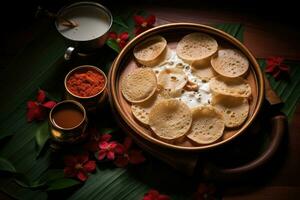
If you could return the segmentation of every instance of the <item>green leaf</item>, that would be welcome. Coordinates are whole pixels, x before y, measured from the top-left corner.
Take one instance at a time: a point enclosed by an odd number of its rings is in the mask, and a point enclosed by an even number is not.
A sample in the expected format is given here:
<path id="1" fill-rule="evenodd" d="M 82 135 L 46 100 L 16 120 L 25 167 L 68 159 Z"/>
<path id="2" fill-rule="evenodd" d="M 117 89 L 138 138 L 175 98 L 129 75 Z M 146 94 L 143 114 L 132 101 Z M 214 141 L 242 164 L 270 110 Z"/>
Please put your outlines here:
<path id="1" fill-rule="evenodd" d="M 46 91 L 46 94 L 47 98 L 53 101 L 54 101 L 58 102 L 62 100 L 62 99 L 61 95 L 62 96 L 60 91 L 56 89 L 55 91 L 51 91 L 50 93 L 50 91 Z"/>
<path id="2" fill-rule="evenodd" d="M 14 181 L 20 186 L 24 188 L 31 189 L 31 190 L 35 190 L 43 188 L 46 186 L 46 182 L 40 182 L 39 180 L 32 182 L 31 183 L 28 179 L 20 178 L 15 178 Z"/>
<path id="3" fill-rule="evenodd" d="M 9 137 L 13 135 L 13 133 L 1 133 L 0 136 L 0 140 L 4 139 L 5 138 Z"/>
<path id="4" fill-rule="evenodd" d="M 63 169 L 52 169 L 47 171 L 41 176 L 40 181 L 41 182 L 50 182 L 55 180 L 64 178 L 64 174 Z"/>
<path id="5" fill-rule="evenodd" d="M 115 16 L 113 22 L 114 23 L 126 29 L 130 29 L 129 28 L 125 21 L 119 16 Z"/>
<path id="6" fill-rule="evenodd" d="M 120 49 L 118 43 L 114 40 L 110 39 L 109 38 L 106 42 L 107 45 L 111 48 L 118 53 L 120 52 Z"/>
<path id="7" fill-rule="evenodd" d="M 118 130 L 116 129 L 118 128 L 99 128 L 99 132 L 102 134 L 110 134 Z"/>
<path id="8" fill-rule="evenodd" d="M 46 143 L 50 137 L 49 129 L 48 124 L 48 122 L 46 121 L 41 124 L 41 125 L 37 130 L 35 137 L 37 146 L 37 157 L 39 157 Z"/>
<path id="9" fill-rule="evenodd" d="M 16 173 L 16 170 L 14 166 L 9 161 L 4 158 L 0 158 L 0 171 L 8 172 L 12 173 Z"/>
<path id="10" fill-rule="evenodd" d="M 81 182 L 73 179 L 67 178 L 63 178 L 61 179 L 57 179 L 50 182 L 48 184 L 49 187 L 48 187 L 47 191 L 59 190 L 72 187 L 77 185 L 81 184 Z"/>

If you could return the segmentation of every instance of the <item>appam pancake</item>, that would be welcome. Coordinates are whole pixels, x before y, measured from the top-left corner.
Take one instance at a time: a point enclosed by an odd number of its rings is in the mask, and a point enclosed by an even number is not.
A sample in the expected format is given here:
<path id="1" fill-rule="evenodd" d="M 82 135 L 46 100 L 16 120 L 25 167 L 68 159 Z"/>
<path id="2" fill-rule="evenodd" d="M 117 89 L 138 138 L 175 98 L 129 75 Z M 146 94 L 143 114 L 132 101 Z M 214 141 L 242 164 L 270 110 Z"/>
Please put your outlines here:
<path id="1" fill-rule="evenodd" d="M 121 90 L 124 97 L 130 102 L 138 103 L 146 100 L 152 96 L 155 92 L 157 87 L 157 79 L 155 74 L 153 70 L 149 68 L 137 68 L 130 73 L 123 77 L 121 83 Z"/>
<path id="2" fill-rule="evenodd" d="M 220 49 L 211 59 L 211 64 L 215 71 L 219 74 L 226 77 L 233 78 L 241 76 L 245 74 L 248 70 L 249 66 L 249 62 L 246 56 L 242 54 L 239 50 L 235 49 Z"/>
<path id="3" fill-rule="evenodd" d="M 158 138 L 161 138 L 165 140 L 172 140 L 177 139 L 185 135 L 189 129 L 191 125 L 192 121 L 192 116 L 191 112 L 189 108 L 186 104 L 181 101 L 177 99 L 165 99 L 160 101 L 155 105 L 154 105 L 149 114 L 149 124 L 151 128 Z"/>
<path id="4" fill-rule="evenodd" d="M 199 144 L 207 144 L 212 143 L 219 139 L 223 134 L 225 124 L 223 116 L 213 107 L 211 106 L 205 106 L 201 107 L 198 107 L 192 110 L 192 117 L 193 119 L 191 127 L 188 133 L 187 132 L 187 137 L 193 141 Z"/>

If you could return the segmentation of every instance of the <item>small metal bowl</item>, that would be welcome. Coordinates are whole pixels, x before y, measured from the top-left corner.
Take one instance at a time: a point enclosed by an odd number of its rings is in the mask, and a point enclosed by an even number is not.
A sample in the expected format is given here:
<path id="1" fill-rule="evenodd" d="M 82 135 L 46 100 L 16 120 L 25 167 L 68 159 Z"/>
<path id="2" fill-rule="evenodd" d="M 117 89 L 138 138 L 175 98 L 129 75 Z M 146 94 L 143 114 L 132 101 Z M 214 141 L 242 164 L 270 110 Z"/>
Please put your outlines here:
<path id="1" fill-rule="evenodd" d="M 107 78 L 104 72 L 98 68 L 94 66 L 88 65 L 83 65 L 77 67 L 72 70 L 65 76 L 64 83 L 65 88 L 66 92 L 66 99 L 70 100 L 74 100 L 80 102 L 89 113 L 89 111 L 93 111 L 97 108 L 101 106 L 104 102 L 106 98 L 107 94 L 106 86 L 107 84 Z M 95 71 L 103 75 L 105 82 L 103 87 L 99 92 L 94 95 L 86 97 L 80 96 L 77 95 L 71 92 L 67 86 L 67 81 L 71 75 L 73 75 L 75 73 L 88 71 L 89 70 Z"/>
<path id="2" fill-rule="evenodd" d="M 63 143 L 68 144 L 74 144 L 79 142 L 86 138 L 86 130 L 88 122 L 88 121 L 85 108 L 79 102 L 71 100 L 65 100 L 56 104 L 51 110 L 49 114 L 49 124 L 51 136 L 52 139 L 56 142 L 63 144 Z M 61 127 L 55 123 L 54 118 L 53 116 L 56 111 L 70 105 L 74 106 L 75 107 L 82 112 L 83 116 L 83 117 L 80 123 L 79 122 L 76 126 L 69 128 L 67 128 Z"/>

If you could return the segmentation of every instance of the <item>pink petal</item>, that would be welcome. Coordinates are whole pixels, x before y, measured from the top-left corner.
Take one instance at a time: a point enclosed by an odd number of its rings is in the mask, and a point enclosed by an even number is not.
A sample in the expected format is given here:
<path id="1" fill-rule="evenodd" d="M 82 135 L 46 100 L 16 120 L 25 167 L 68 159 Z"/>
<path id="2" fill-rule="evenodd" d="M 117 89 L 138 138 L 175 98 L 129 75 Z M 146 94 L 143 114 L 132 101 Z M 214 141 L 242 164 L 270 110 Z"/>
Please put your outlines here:
<path id="1" fill-rule="evenodd" d="M 156 17 L 154 15 L 150 15 L 150 17 L 149 15 L 147 19 L 146 19 L 148 26 L 153 26 L 156 20 Z"/>
<path id="2" fill-rule="evenodd" d="M 136 15 L 133 17 L 136 24 L 136 25 L 140 25 L 139 26 L 143 24 L 145 21 L 144 17 L 137 15 Z"/>
<path id="3" fill-rule="evenodd" d="M 151 196 L 145 195 L 143 198 L 143 200 L 154 200 Z"/>
<path id="4" fill-rule="evenodd" d="M 43 106 L 39 105 L 36 112 L 36 119 L 39 120 L 44 120 L 45 119 L 47 115 L 46 116 L 47 113 Z"/>
<path id="5" fill-rule="evenodd" d="M 266 71 L 267 73 L 271 73 L 276 67 L 276 65 L 270 65 L 266 66 L 265 72 Z"/>
<path id="6" fill-rule="evenodd" d="M 111 138 L 112 137 L 111 134 L 103 134 L 100 139 L 100 142 L 105 142 L 103 141 L 108 142 Z"/>
<path id="7" fill-rule="evenodd" d="M 110 32 L 108 37 L 112 39 L 117 39 L 117 34 L 114 32 Z"/>
<path id="8" fill-rule="evenodd" d="M 26 115 L 28 123 L 29 122 L 33 121 L 35 118 L 36 108 L 30 108 L 32 109 L 28 109 Z"/>
<path id="9" fill-rule="evenodd" d="M 124 154 L 125 150 L 123 146 L 124 145 L 118 144 L 117 145 L 114 149 L 115 153 L 120 154 Z"/>
<path id="10" fill-rule="evenodd" d="M 281 64 L 279 67 L 281 71 L 288 72 L 289 72 L 289 66 L 285 64 Z"/>
<path id="11" fill-rule="evenodd" d="M 43 120 L 45 117 L 45 113 L 42 107 L 38 106 L 35 107 L 27 110 L 27 121 L 30 122 L 33 120 Z"/>
<path id="12" fill-rule="evenodd" d="M 49 101 L 47 102 L 42 104 L 42 106 L 46 108 L 51 109 L 56 105 L 56 102 L 54 101 Z"/>
<path id="13" fill-rule="evenodd" d="M 126 46 L 127 42 L 123 40 L 122 39 L 119 43 L 119 48 L 122 49 Z"/>
<path id="14" fill-rule="evenodd" d="M 103 160 L 107 154 L 107 151 L 105 150 L 100 150 L 98 154 L 98 160 Z"/>
<path id="15" fill-rule="evenodd" d="M 125 42 L 126 41 L 128 40 L 129 36 L 128 32 L 122 32 L 119 36 L 120 39 Z"/>
<path id="16" fill-rule="evenodd" d="M 122 168 L 128 165 L 129 162 L 128 157 L 122 156 L 118 156 L 114 163 L 115 163 L 116 166 Z"/>
<path id="17" fill-rule="evenodd" d="M 107 154 L 107 158 L 110 160 L 114 160 L 115 159 L 115 155 L 113 151 L 109 151 Z"/>
<path id="18" fill-rule="evenodd" d="M 156 190 L 152 190 L 154 189 L 150 190 L 149 190 L 147 194 L 153 198 L 157 198 L 159 196 L 159 192 Z"/>
<path id="19" fill-rule="evenodd" d="M 100 150 L 101 149 L 105 149 L 109 148 L 110 145 L 111 144 L 105 141 L 104 142 L 100 142 L 99 145 Z"/>
<path id="20" fill-rule="evenodd" d="M 112 149 L 116 148 L 117 144 L 118 143 L 114 141 L 109 143 L 109 147 L 108 148 Z"/>
<path id="21" fill-rule="evenodd" d="M 85 163 L 83 167 L 87 172 L 93 172 L 96 168 L 96 162 L 94 161 L 89 161 Z"/>
<path id="22" fill-rule="evenodd" d="M 132 164 L 139 164 L 145 161 L 146 160 L 142 153 L 142 151 L 138 150 L 131 150 L 129 154 L 129 162 Z"/>
<path id="23" fill-rule="evenodd" d="M 273 59 L 276 64 L 279 65 L 284 61 L 284 58 L 282 57 L 274 57 Z"/>
<path id="24" fill-rule="evenodd" d="M 274 74 L 273 72 L 273 76 L 277 81 L 279 78 L 280 74 L 280 70 L 276 71 Z"/>
<path id="25" fill-rule="evenodd" d="M 79 170 L 77 174 L 77 178 L 81 181 L 85 181 L 88 177 L 86 173 L 82 170 Z"/>
<path id="26" fill-rule="evenodd" d="M 124 143 L 124 147 L 126 151 L 127 150 L 132 146 L 132 138 L 128 136 L 125 138 L 123 145 Z"/>
<path id="27" fill-rule="evenodd" d="M 33 101 L 28 101 L 27 104 L 27 108 L 30 109 L 35 108 L 39 105 L 35 102 Z"/>
<path id="28" fill-rule="evenodd" d="M 39 103 L 41 103 L 45 101 L 46 95 L 45 91 L 41 90 L 39 90 L 37 96 L 37 98 L 36 98 Z"/>

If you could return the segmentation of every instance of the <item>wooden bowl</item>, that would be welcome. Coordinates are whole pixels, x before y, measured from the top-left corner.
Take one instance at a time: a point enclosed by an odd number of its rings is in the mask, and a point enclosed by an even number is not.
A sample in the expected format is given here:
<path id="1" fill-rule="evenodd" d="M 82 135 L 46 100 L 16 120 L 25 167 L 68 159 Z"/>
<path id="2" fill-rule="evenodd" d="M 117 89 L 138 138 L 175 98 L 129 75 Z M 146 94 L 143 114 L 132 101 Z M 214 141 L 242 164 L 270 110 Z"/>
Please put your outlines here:
<path id="1" fill-rule="evenodd" d="M 184 151 L 199 151 L 216 147 L 226 143 L 243 133 L 252 122 L 257 115 L 262 105 L 264 94 L 264 81 L 262 72 L 255 58 L 247 48 L 240 42 L 232 36 L 222 31 L 212 27 L 200 24 L 186 23 L 174 23 L 156 27 L 146 31 L 133 39 L 119 54 L 112 65 L 110 70 L 108 84 L 110 100 L 111 104 L 121 120 L 125 122 L 134 132 L 150 142 L 167 148 Z M 135 119 L 131 112 L 130 103 L 126 101 L 121 92 L 120 87 L 120 80 L 123 75 L 128 73 L 138 67 L 134 59 L 133 52 L 133 48 L 138 44 L 147 38 L 156 35 L 160 35 L 166 38 L 169 48 L 174 49 L 176 48 L 178 42 L 183 36 L 193 32 L 201 32 L 209 34 L 217 40 L 219 46 L 239 49 L 248 58 L 250 65 L 248 74 L 245 77 L 250 84 L 252 91 L 252 95 L 249 101 L 250 109 L 248 117 L 241 127 L 234 129 L 225 129 L 222 138 L 212 144 L 204 145 L 195 144 L 186 138 L 183 140 L 171 143 L 165 142 L 158 139 L 149 127 L 141 124 Z"/>

